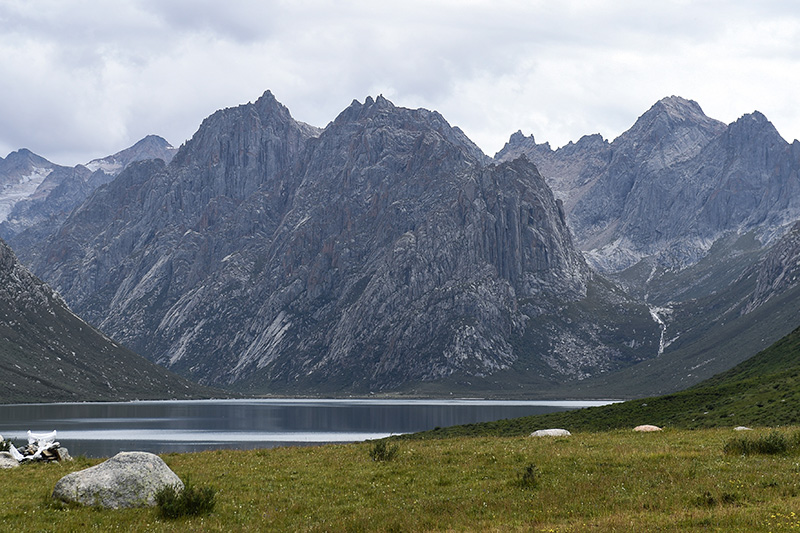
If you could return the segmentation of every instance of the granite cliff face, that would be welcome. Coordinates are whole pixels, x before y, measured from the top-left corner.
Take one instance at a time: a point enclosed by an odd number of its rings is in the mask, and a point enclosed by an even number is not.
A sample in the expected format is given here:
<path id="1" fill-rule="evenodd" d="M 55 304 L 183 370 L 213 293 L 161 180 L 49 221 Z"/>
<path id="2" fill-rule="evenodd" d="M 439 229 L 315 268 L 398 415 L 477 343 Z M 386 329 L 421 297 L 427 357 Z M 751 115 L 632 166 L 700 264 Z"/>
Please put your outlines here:
<path id="1" fill-rule="evenodd" d="M 619 272 L 648 257 L 657 265 L 669 268 L 685 268 L 705 257 L 713 244 L 727 235 L 754 231 L 762 244 L 770 244 L 800 217 L 800 143 L 788 144 L 763 115 L 757 112 L 747 115 L 727 126 L 705 116 L 697 103 L 676 97 L 669 97 L 657 103 L 627 131 L 609 144 L 587 138 L 555 151 L 516 134 L 497 157 L 501 160 L 509 154 L 527 153 L 540 168 L 556 192 L 564 198 L 569 222 L 579 245 L 593 265 L 607 272 Z M 579 153 L 577 148 L 583 145 L 589 148 Z"/>
<path id="2" fill-rule="evenodd" d="M 197 397 L 210 393 L 170 373 L 111 341 L 73 314 L 67 307 L 62 298 L 20 264 L 11 250 L 0 240 L 0 367 L 3 377 L 0 381 L 0 403 L 44 401 L 91 401 L 157 398 L 162 399 Z"/>
<path id="3" fill-rule="evenodd" d="M 36 271 L 53 284 L 82 316 L 128 346 L 162 364 L 200 381 L 262 391 L 364 391 L 398 389 L 407 384 L 456 376 L 482 378 L 504 372 L 529 373 L 543 380 L 583 377 L 656 355 L 658 328 L 647 311 L 595 279 L 571 240 L 562 209 L 533 164 L 523 158 L 494 165 L 464 134 L 433 111 L 398 108 L 382 97 L 353 103 L 323 130 L 296 122 L 268 91 L 257 102 L 213 113 L 167 166 L 154 160 L 131 165 L 112 182 L 100 188 L 68 218 L 35 263 Z M 615 311 L 589 324 L 579 308 L 588 301 Z"/>
<path id="4" fill-rule="evenodd" d="M 750 295 L 746 306 L 743 312 L 748 313 L 764 305 L 772 298 L 784 294 L 800 285 L 800 221 L 772 247 L 761 261 L 754 266 L 748 274 L 755 278 L 755 287 Z"/>

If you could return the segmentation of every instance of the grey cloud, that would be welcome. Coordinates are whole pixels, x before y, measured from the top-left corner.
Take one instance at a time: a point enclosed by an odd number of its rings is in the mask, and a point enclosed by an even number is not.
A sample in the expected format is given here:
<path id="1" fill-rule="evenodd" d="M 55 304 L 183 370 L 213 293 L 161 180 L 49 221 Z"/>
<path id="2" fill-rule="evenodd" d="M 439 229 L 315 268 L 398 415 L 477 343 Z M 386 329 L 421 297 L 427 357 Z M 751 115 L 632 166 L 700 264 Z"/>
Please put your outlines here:
<path id="1" fill-rule="evenodd" d="M 597 131 L 610 138 L 618 134 L 657 99 L 672 93 L 698 100 L 708 111 L 721 110 L 717 118 L 729 121 L 767 101 L 781 114 L 785 130 L 800 129 L 790 88 L 800 80 L 794 35 L 800 24 L 791 2 L 710 1 L 518 2 L 510 0 L 489 1 L 321 2 L 174 0 L 123 0 L 112 2 L 64 0 L 41 2 L 0 3 L 0 146 L 52 153 L 79 162 L 124 148 L 148 133 L 158 133 L 177 145 L 190 136 L 203 118 L 217 109 L 255 99 L 268 88 L 300 119 L 322 127 L 353 100 L 381 92 L 400 105 L 436 108 L 489 152 L 499 149 L 510 133 L 521 128 L 557 145 Z M 759 28 L 780 28 L 762 37 Z M 748 70 L 757 68 L 759 76 L 746 76 Z"/>

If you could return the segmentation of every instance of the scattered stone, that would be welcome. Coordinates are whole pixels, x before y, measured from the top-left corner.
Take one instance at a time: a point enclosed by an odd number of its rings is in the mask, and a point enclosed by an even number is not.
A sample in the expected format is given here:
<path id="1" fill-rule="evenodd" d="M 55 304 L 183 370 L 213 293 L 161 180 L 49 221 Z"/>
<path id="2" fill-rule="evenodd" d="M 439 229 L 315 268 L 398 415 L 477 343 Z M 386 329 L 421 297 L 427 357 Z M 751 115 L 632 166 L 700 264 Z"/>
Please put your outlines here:
<path id="1" fill-rule="evenodd" d="M 72 461 L 72 458 L 69 453 L 67 447 L 58 447 L 53 450 L 55 454 L 55 460 L 61 462 L 68 461 Z"/>
<path id="2" fill-rule="evenodd" d="M 182 491 L 183 484 L 179 477 L 156 455 L 145 452 L 122 452 L 100 464 L 65 476 L 56 483 L 52 497 L 63 502 L 108 508 L 118 508 L 156 506 L 155 496 L 157 492 L 167 486 L 176 486 Z"/>
<path id="3" fill-rule="evenodd" d="M 734 428 L 734 431 L 751 431 L 752 429 L 748 427 L 742 426 L 738 426 Z"/>
<path id="4" fill-rule="evenodd" d="M 19 466 L 19 462 L 13 457 L 11 453 L 3 450 L 0 454 L 0 469 L 4 469 L 13 468 Z"/>
<path id="5" fill-rule="evenodd" d="M 532 437 L 555 436 L 569 436 L 572 434 L 568 430 L 562 429 L 557 429 L 546 429 L 534 431 L 530 436 Z"/>
<path id="6" fill-rule="evenodd" d="M 639 425 L 634 428 L 634 431 L 641 432 L 649 432 L 662 431 L 662 428 L 659 427 L 654 425 Z"/>

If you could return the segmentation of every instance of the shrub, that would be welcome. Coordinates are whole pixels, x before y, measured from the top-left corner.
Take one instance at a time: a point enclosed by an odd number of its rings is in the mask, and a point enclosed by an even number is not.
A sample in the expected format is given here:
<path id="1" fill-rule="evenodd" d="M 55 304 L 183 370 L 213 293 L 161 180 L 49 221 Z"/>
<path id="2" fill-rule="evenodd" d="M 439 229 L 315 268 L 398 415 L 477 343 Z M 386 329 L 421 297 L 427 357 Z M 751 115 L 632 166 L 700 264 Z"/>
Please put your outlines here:
<path id="1" fill-rule="evenodd" d="M 706 491 L 701 495 L 693 499 L 695 506 L 703 508 L 711 508 L 720 505 L 730 505 L 737 504 L 739 499 L 735 493 L 723 492 L 717 499 L 710 491 Z"/>
<path id="2" fill-rule="evenodd" d="M 786 436 L 778 432 L 772 432 L 769 434 L 752 438 L 746 437 L 739 437 L 729 440 L 724 446 L 724 453 L 728 454 L 749 455 L 759 454 L 764 455 L 770 455 L 785 454 L 792 448 L 792 444 Z"/>
<path id="3" fill-rule="evenodd" d="M 519 485 L 523 488 L 534 488 L 538 485 L 539 479 L 539 471 L 534 463 L 531 463 L 525 467 L 525 469 L 518 475 L 518 481 Z"/>
<path id="4" fill-rule="evenodd" d="M 373 445 L 369 453 L 370 456 L 373 461 L 390 461 L 395 458 L 399 450 L 399 445 L 390 445 L 384 440 L 377 440 Z"/>
<path id="5" fill-rule="evenodd" d="M 10 441 L 0 440 L 0 451 L 8 451 L 10 447 Z"/>
<path id="6" fill-rule="evenodd" d="M 216 491 L 210 487 L 196 487 L 190 484 L 186 484 L 182 491 L 177 485 L 168 485 L 156 493 L 156 502 L 162 517 L 172 519 L 184 516 L 195 516 L 209 513 L 214 509 Z"/>

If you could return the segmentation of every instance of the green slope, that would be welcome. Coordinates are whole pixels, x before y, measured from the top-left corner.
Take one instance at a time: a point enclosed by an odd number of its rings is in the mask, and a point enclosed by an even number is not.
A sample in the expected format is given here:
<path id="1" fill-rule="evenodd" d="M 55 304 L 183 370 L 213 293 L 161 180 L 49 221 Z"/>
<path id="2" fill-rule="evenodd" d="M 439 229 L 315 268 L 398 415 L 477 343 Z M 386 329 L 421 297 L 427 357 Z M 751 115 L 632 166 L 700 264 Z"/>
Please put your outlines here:
<path id="1" fill-rule="evenodd" d="M 734 426 L 775 426 L 800 424 L 800 327 L 782 339 L 750 359 L 687 390 L 663 396 L 635 400 L 599 407 L 478 424 L 451 427 L 417 434 L 408 438 L 430 438 L 469 435 L 492 435 L 503 436 L 524 435 L 539 429 L 559 427 L 574 431 L 593 431 L 635 427 L 640 424 L 652 424 L 664 427 L 690 428 Z"/>

